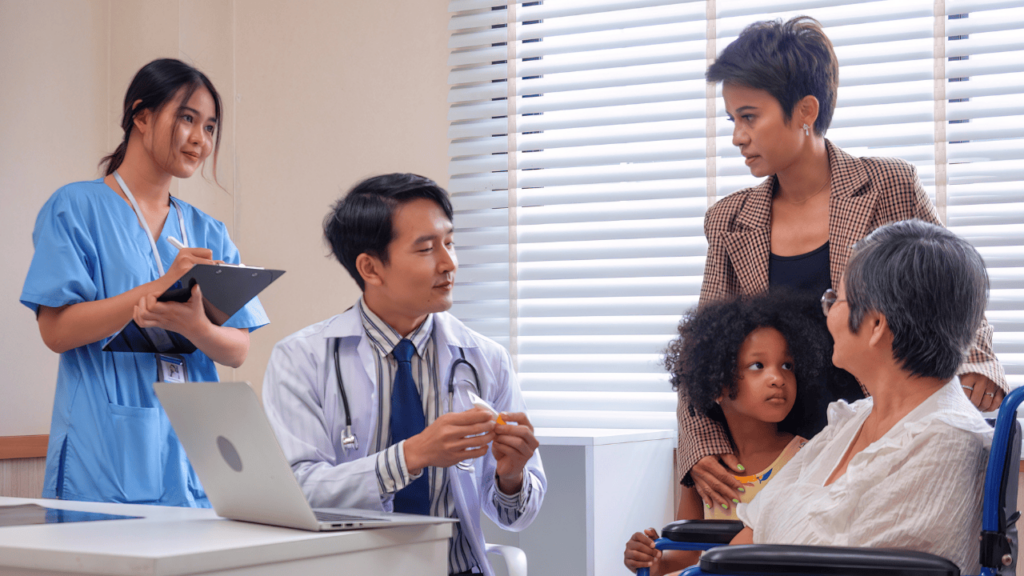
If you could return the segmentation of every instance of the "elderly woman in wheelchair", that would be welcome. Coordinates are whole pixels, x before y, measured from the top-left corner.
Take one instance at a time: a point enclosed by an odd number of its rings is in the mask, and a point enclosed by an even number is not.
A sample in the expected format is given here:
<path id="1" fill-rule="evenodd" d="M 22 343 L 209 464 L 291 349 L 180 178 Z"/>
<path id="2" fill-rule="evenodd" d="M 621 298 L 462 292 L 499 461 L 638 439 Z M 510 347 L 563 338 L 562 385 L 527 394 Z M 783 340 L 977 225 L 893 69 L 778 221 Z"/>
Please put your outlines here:
<path id="1" fill-rule="evenodd" d="M 699 569 L 717 573 L 772 573 L 769 562 L 787 555 L 792 562 L 778 570 L 787 573 L 836 573 L 979 574 L 981 556 L 988 570 L 1013 564 L 1013 520 L 999 505 L 1015 506 L 1015 494 L 1008 494 L 1003 469 L 1015 476 L 1017 464 L 1007 452 L 1019 454 L 1019 440 L 997 439 L 987 483 L 1004 496 L 985 500 L 985 533 L 981 512 L 992 429 L 960 389 L 955 374 L 981 322 L 987 298 L 988 279 L 983 259 L 969 243 L 941 227 L 914 220 L 882 226 L 857 244 L 837 292 L 827 291 L 821 302 L 834 341 L 833 364 L 851 372 L 872 395 L 851 405 L 839 400 L 828 407 L 828 426 L 811 440 L 749 504 L 740 504 L 735 528 L 717 525 L 719 542 L 741 527 L 730 544 L 781 544 L 806 546 L 719 548 L 703 556 Z M 688 547 L 670 541 L 716 539 L 686 536 L 704 530 L 699 521 L 669 524 L 658 543 L 660 549 L 706 549 L 712 545 Z M 1015 394 L 1014 402 L 1005 404 L 998 427 L 1014 427 L 1013 413 L 1021 395 Z M 892 550 L 817 549 L 805 545 L 929 552 L 908 556 Z M 837 562 L 846 567 L 815 569 L 811 564 L 818 561 Z M 685 573 L 702 573 L 695 567 Z"/>

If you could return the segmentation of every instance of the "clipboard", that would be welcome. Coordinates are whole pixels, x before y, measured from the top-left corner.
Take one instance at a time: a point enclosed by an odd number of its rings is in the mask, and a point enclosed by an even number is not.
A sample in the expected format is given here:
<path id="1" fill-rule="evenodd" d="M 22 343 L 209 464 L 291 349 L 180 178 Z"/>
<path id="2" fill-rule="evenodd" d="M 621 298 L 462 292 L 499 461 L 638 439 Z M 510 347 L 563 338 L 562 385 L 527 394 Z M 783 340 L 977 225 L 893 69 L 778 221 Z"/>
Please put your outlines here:
<path id="1" fill-rule="evenodd" d="M 197 264 L 182 276 L 173 286 L 158 297 L 158 301 L 186 302 L 191 296 L 191 289 L 198 284 L 202 290 L 204 310 L 210 321 L 220 327 L 244 306 L 284 273 L 284 271 L 242 266 L 207 264 Z M 104 344 L 103 350 L 114 352 L 151 353 L 161 352 L 183 354 L 192 353 L 198 348 L 181 334 L 157 328 L 142 328 L 132 320 Z"/>

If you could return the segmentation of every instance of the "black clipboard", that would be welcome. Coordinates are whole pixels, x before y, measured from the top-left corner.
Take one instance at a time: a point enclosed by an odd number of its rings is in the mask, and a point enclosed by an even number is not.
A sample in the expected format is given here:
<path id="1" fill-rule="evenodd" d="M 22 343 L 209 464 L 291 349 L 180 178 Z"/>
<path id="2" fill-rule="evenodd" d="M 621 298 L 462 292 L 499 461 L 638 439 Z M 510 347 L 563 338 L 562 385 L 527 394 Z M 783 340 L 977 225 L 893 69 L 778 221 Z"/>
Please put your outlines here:
<path id="1" fill-rule="evenodd" d="M 213 324 L 220 326 L 285 272 L 284 271 L 242 266 L 201 264 L 196 264 L 180 278 L 177 283 L 158 297 L 158 301 L 186 302 L 190 298 L 193 286 L 199 285 L 202 291 L 206 315 Z M 141 328 L 132 319 L 127 325 L 109 339 L 102 350 L 115 352 L 152 353 L 161 352 L 187 354 L 195 351 L 197 347 L 180 334 L 157 328 Z"/>

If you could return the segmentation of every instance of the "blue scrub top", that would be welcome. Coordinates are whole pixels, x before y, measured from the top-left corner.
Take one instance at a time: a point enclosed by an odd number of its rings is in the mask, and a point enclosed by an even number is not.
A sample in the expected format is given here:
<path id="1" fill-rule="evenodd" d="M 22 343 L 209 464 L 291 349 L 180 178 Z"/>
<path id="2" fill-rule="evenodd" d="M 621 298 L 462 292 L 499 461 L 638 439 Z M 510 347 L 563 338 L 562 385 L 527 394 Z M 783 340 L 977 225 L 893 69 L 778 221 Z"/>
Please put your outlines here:
<path id="1" fill-rule="evenodd" d="M 47 457 L 43 497 L 91 501 L 209 507 L 207 497 L 153 391 L 157 368 L 155 355 L 101 351 L 106 339 L 61 353 Z M 100 179 L 70 184 L 56 191 L 39 212 L 33 234 L 35 250 L 20 300 L 37 314 L 39 306 L 55 307 L 110 298 L 160 277 L 151 246 L 130 205 Z M 240 256 L 222 223 L 177 198 L 190 246 L 211 248 L 214 259 L 237 264 Z M 165 269 L 169 269 L 178 251 L 167 240 L 168 235 L 180 239 L 178 212 L 172 208 L 156 243 Z M 253 330 L 269 322 L 257 297 L 229 319 L 224 326 Z M 199 350 L 185 356 L 189 381 L 218 381 L 215 363 Z"/>

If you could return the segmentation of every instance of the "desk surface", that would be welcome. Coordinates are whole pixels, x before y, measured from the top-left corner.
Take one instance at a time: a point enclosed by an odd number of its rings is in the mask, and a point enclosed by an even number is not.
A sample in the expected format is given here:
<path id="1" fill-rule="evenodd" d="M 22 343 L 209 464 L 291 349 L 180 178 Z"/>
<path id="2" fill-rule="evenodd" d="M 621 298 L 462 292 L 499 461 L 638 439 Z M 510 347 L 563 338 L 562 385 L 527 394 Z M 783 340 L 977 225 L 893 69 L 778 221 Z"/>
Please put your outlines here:
<path id="1" fill-rule="evenodd" d="M 579 446 L 600 446 L 614 444 L 655 440 L 670 439 L 674 441 L 677 437 L 677 431 L 666 429 L 609 429 L 587 428 L 549 428 L 537 427 L 534 434 L 540 442 L 542 455 L 544 445 Z"/>
<path id="2" fill-rule="evenodd" d="M 143 517 L 139 519 L 9 527 L 0 527 L 0 569 L 15 568 L 95 574 L 138 574 L 171 575 L 238 569 L 253 566 L 443 540 L 445 550 L 453 527 L 447 523 L 338 532 L 312 532 L 232 521 L 218 517 L 213 510 L 0 497 L 0 506 L 33 503 L 47 507 Z"/>

